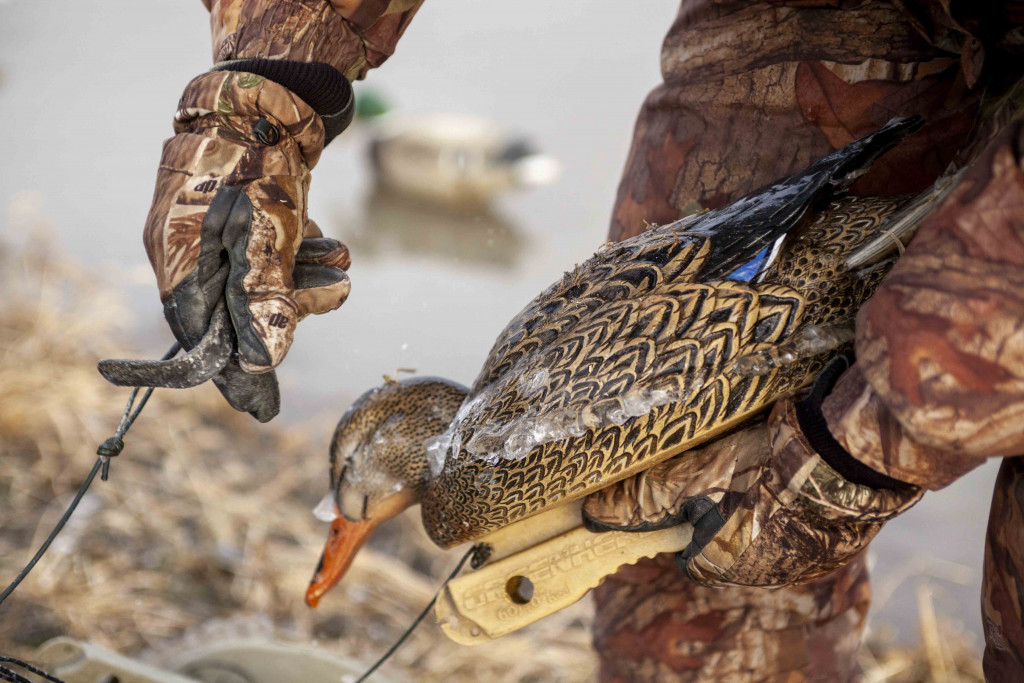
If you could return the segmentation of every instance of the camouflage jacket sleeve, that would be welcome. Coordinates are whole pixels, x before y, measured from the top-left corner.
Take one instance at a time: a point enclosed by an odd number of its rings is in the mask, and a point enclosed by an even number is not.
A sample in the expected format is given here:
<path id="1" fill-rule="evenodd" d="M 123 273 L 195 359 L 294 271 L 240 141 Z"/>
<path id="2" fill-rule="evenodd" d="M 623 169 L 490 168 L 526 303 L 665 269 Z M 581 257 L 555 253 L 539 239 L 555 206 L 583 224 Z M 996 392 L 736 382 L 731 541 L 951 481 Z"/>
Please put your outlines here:
<path id="1" fill-rule="evenodd" d="M 423 0 L 202 0 L 210 10 L 213 42 L 213 57 L 215 62 L 247 58 L 282 59 L 330 64 L 351 80 L 363 78 L 369 70 L 380 65 L 394 52 L 395 46 Z"/>
<path id="2" fill-rule="evenodd" d="M 842 445 L 859 461 L 894 478 L 931 489 L 941 488 L 990 457 L 1024 455 L 1024 184 L 1024 121 L 1007 126 L 975 161 L 951 196 L 922 226 L 906 252 L 874 296 L 860 311 L 857 324 L 857 365 L 841 379 L 823 407 L 830 429 Z"/>

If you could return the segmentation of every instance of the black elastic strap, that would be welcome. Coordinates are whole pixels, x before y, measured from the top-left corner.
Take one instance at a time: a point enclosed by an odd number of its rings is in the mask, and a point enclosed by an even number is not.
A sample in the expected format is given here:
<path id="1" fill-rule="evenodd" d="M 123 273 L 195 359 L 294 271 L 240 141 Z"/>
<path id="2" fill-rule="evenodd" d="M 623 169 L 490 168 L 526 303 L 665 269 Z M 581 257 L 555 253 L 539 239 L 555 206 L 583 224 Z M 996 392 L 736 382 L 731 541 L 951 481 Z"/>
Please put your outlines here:
<path id="1" fill-rule="evenodd" d="M 853 354 L 843 354 L 830 361 L 815 380 L 808 395 L 794 405 L 799 425 L 805 437 L 809 443 L 825 462 L 849 482 L 877 489 L 898 489 L 904 487 L 905 483 L 890 477 L 867 466 L 856 459 L 837 441 L 830 431 L 822 411 L 822 403 L 840 377 L 854 362 Z"/>
<path id="2" fill-rule="evenodd" d="M 216 64 L 211 70 L 253 73 L 264 77 L 286 88 L 308 104 L 321 118 L 325 131 L 325 145 L 346 129 L 352 121 L 355 109 L 355 97 L 350 81 L 338 70 L 326 63 L 312 63 L 296 61 L 253 58 L 227 61 Z"/>

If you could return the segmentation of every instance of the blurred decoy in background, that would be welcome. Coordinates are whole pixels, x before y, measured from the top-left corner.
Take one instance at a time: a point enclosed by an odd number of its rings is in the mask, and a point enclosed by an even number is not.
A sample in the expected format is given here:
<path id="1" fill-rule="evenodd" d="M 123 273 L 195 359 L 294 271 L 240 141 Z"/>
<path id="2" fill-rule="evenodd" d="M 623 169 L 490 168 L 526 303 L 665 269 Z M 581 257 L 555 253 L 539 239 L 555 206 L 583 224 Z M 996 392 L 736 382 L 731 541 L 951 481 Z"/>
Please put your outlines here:
<path id="1" fill-rule="evenodd" d="M 393 190 L 377 185 L 365 195 L 360 216 L 354 219 L 346 217 L 337 219 L 346 226 L 345 242 L 352 252 L 359 254 L 360 262 L 371 263 L 378 259 L 392 259 L 397 254 L 405 254 L 420 259 L 427 257 L 456 264 L 461 268 L 468 264 L 486 268 L 489 272 L 514 267 L 523 257 L 531 241 L 514 220 L 492 206 L 455 207 Z"/>
<path id="2" fill-rule="evenodd" d="M 461 207 L 476 207 L 488 204 L 497 194 L 510 189 L 548 185 L 558 181 L 562 167 L 555 157 L 538 152 L 528 139 L 512 135 L 502 126 L 491 120 L 459 113 L 392 114 L 373 119 L 370 148 L 371 163 L 378 184 L 389 189 L 443 204 Z"/>

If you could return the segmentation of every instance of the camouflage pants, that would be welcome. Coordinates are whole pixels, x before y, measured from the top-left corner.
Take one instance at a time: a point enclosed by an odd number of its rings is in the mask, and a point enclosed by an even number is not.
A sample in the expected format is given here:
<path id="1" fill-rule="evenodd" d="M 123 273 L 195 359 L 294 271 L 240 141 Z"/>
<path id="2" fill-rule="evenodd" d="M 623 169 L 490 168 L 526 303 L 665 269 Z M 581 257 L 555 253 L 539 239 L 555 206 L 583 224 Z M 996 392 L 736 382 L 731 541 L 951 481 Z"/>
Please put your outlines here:
<path id="1" fill-rule="evenodd" d="M 785 0 L 757 3 L 703 0 L 685 0 L 661 51 L 664 82 L 649 95 L 641 111 L 613 214 L 609 239 L 621 240 L 642 232 L 646 223 L 665 223 L 696 209 L 720 207 L 883 125 L 892 116 L 922 114 L 929 123 L 908 145 L 885 157 L 853 189 L 862 194 L 910 193 L 928 186 L 977 134 L 983 75 L 998 71 L 999 44 L 989 44 L 987 32 L 1000 18 L 950 16 L 940 2 L 846 2 L 842 0 Z M 750 588 L 707 588 L 692 583 L 680 573 L 671 557 L 663 556 L 623 569 L 595 591 L 597 614 L 594 637 L 604 680 L 849 680 L 857 677 L 855 657 L 871 597 L 862 557 L 815 583 L 773 590 Z M 995 490 L 986 549 L 983 608 L 986 640 L 986 676 L 995 681 L 1024 680 L 1024 597 L 1019 589 L 1024 571 L 1024 459 L 1005 460 Z"/>
<path id="2" fill-rule="evenodd" d="M 695 585 L 679 571 L 672 556 L 663 555 L 626 568 L 604 582 L 595 592 L 598 613 L 594 629 L 594 645 L 601 658 L 601 679 L 609 681 L 831 680 L 837 682 L 853 679 L 856 669 L 855 660 L 870 600 L 867 568 L 862 556 L 827 577 L 806 585 L 771 590 L 745 587 L 712 588 Z"/>
<path id="3" fill-rule="evenodd" d="M 1024 680 L 1024 579 L 1024 457 L 1004 459 L 1000 469 L 993 496 L 986 539 L 982 595 L 982 612 L 986 646 L 984 657 L 985 678 L 992 683 L 1007 683 Z"/>

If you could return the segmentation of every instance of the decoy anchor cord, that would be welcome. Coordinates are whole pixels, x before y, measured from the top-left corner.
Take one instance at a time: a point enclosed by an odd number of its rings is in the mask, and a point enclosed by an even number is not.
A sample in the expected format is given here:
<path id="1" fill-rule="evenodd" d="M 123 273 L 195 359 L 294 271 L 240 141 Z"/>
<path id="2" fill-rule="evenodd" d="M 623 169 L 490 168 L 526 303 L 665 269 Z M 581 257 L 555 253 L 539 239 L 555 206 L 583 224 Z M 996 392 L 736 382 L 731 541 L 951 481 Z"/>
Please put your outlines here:
<path id="1" fill-rule="evenodd" d="M 39 561 L 68 521 L 89 488 L 98 472 L 103 481 L 108 480 L 110 459 L 118 455 L 124 447 L 123 438 L 143 409 L 154 391 L 154 387 L 148 387 L 136 407 L 135 402 L 142 387 L 135 387 L 130 394 L 115 434 L 104 441 L 97 449 L 98 459 L 65 512 L 39 549 L 29 562 L 0 595 L 0 606 L 27 576 Z M 0 656 L 0 662 L 9 662 L 56 683 L 62 683 L 59 679 L 14 658 L 4 656 Z M 11 681 L 18 683 L 29 680 L 6 667 L 0 666 L 0 680 Z M 161 360 L 168 360 L 178 353 L 181 345 L 175 342 Z"/>
<path id="2" fill-rule="evenodd" d="M 353 683 L 363 683 L 401 646 L 432 609 L 441 593 L 450 581 L 455 578 L 469 559 L 475 556 L 479 557 L 483 553 L 489 553 L 488 545 L 484 544 L 476 544 L 467 551 L 427 605 L 393 645 L 365 672 Z M 477 566 L 475 558 L 473 566 Z"/>
<path id="3" fill-rule="evenodd" d="M 108 480 L 110 458 L 119 454 L 124 446 L 123 437 L 139 415 L 153 393 L 153 387 L 147 388 L 138 406 L 132 410 L 141 387 L 135 387 L 130 395 L 115 434 L 104 441 L 97 449 L 98 458 L 92 469 L 64 514 L 35 555 L 0 596 L 0 605 L 16 589 L 45 553 L 57 535 L 63 528 L 87 491 L 96 475 L 99 471 L 102 481 Z M 180 345 L 175 343 L 161 360 L 169 360 L 179 351 Z"/>

